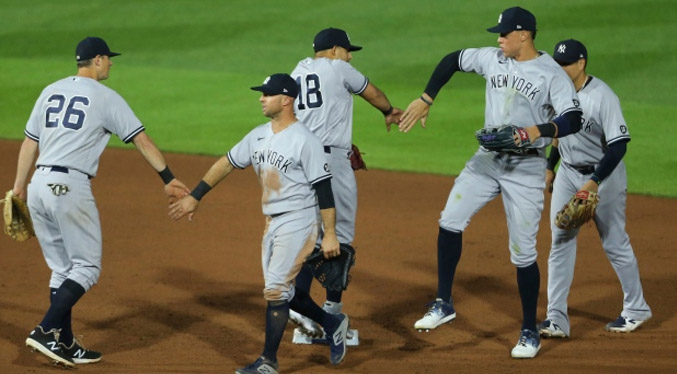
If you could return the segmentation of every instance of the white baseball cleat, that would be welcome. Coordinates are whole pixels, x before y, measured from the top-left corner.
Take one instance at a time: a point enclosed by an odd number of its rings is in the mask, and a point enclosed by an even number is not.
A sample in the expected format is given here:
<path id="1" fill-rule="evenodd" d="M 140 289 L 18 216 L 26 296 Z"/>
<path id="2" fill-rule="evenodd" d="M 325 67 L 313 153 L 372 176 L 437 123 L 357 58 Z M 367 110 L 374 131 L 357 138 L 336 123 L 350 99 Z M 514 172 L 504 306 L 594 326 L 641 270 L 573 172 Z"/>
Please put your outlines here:
<path id="1" fill-rule="evenodd" d="M 548 319 L 547 319 L 537 325 L 537 328 L 541 336 L 548 338 L 568 338 L 568 335 L 561 329 L 559 325 L 555 323 Z"/>
<path id="2" fill-rule="evenodd" d="M 527 329 L 523 329 L 521 332 L 520 337 L 516 346 L 512 350 L 510 355 L 514 358 L 534 358 L 539 351 L 541 346 L 540 341 L 540 337 L 538 332 Z"/>
<path id="3" fill-rule="evenodd" d="M 606 326 L 606 330 L 612 332 L 622 332 L 629 333 L 635 330 L 647 320 L 641 320 L 629 318 L 621 315 L 615 321 L 609 322 Z"/>
<path id="4" fill-rule="evenodd" d="M 415 323 L 414 328 L 419 331 L 424 331 L 428 332 L 429 330 L 434 329 L 443 324 L 453 321 L 456 317 L 456 313 L 451 303 L 446 302 L 439 298 L 437 298 L 434 302 L 428 304 L 429 308 L 428 312 L 420 319 Z"/>
<path id="5" fill-rule="evenodd" d="M 324 336 L 324 332 L 321 326 L 307 317 L 290 309 L 289 314 L 289 320 L 298 326 L 302 333 L 311 337 L 316 338 L 320 338 Z"/>

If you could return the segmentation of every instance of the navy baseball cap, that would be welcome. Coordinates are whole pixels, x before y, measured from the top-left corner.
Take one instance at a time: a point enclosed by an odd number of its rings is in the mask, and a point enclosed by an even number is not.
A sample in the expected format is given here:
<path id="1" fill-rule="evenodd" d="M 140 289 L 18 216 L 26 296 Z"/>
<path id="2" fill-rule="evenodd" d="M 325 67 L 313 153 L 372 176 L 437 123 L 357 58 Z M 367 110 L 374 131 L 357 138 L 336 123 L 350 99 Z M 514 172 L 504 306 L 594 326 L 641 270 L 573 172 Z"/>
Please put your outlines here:
<path id="1" fill-rule="evenodd" d="M 508 33 L 517 30 L 521 30 L 536 31 L 536 20 L 534 15 L 527 10 L 520 7 L 513 7 L 503 11 L 499 16 L 497 25 L 486 30 L 493 33 Z"/>
<path id="2" fill-rule="evenodd" d="M 588 59 L 587 50 L 585 46 L 579 41 L 573 39 L 569 39 L 558 42 L 555 46 L 553 54 L 553 59 L 561 65 L 569 65 L 576 62 L 581 59 Z"/>
<path id="3" fill-rule="evenodd" d="M 333 48 L 335 46 L 343 47 L 349 51 L 357 51 L 362 49 L 362 47 L 353 45 L 351 43 L 347 32 L 341 29 L 333 28 L 328 28 L 319 32 L 314 38 L 313 47 L 315 52 Z"/>
<path id="4" fill-rule="evenodd" d="M 283 94 L 296 99 L 298 92 L 298 87 L 296 82 L 290 75 L 283 73 L 276 73 L 266 78 L 261 86 L 250 87 L 252 90 L 259 91 L 267 95 L 274 95 Z"/>
<path id="5" fill-rule="evenodd" d="M 76 48 L 76 61 L 83 61 L 91 59 L 99 55 L 105 55 L 111 57 L 120 55 L 121 53 L 111 52 L 106 42 L 102 39 L 98 37 L 88 37 L 79 42 Z"/>

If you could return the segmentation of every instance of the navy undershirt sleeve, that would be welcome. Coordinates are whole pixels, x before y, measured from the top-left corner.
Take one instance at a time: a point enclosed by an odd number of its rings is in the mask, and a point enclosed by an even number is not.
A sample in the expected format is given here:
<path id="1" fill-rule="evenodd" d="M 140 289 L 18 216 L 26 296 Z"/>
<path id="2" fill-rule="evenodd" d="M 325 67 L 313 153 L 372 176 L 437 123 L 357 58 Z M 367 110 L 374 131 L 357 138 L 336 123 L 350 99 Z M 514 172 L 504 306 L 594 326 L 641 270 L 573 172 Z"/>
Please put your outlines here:
<path id="1" fill-rule="evenodd" d="M 623 139 L 609 145 L 608 149 L 602 158 L 591 178 L 592 179 L 599 183 L 609 176 L 620 162 L 625 154 L 627 149 L 627 143 L 630 139 Z"/>
<path id="2" fill-rule="evenodd" d="M 455 72 L 460 71 L 459 58 L 461 51 L 460 49 L 445 56 L 438 64 L 432 74 L 424 91 L 427 94 L 434 99 L 441 89 L 450 79 Z"/>
<path id="3" fill-rule="evenodd" d="M 318 200 L 318 204 L 320 209 L 326 209 L 335 207 L 335 203 L 333 193 L 331 186 L 331 179 L 325 179 L 312 185 L 315 190 Z"/>

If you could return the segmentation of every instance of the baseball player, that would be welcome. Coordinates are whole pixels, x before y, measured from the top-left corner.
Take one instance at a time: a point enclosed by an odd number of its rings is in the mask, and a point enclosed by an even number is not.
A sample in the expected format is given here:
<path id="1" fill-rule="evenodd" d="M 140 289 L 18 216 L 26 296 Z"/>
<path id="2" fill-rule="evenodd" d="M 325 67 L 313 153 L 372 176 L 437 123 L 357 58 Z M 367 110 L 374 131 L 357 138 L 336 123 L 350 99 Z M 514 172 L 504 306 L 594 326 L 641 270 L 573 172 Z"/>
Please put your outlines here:
<path id="1" fill-rule="evenodd" d="M 26 346 L 43 354 L 56 364 L 67 367 L 101 361 L 101 353 L 84 348 L 73 335 L 71 321 L 72 308 L 83 295 L 97 283 L 101 271 L 102 239 L 99 216 L 91 188 L 91 179 L 96 176 L 100 156 L 113 133 L 126 143 L 132 142 L 151 166 L 159 173 L 165 184 L 165 191 L 170 197 L 190 192 L 184 184 L 174 178 L 162 155 L 145 131 L 144 127 L 121 96 L 99 82 L 108 78 L 113 56 L 120 55 L 111 51 L 103 38 L 89 37 L 81 41 L 76 47 L 77 74 L 52 83 L 43 90 L 36 102 L 24 131 L 26 137 L 20 149 L 13 192 L 27 201 L 35 230 L 46 262 L 52 272 L 50 282 L 50 306 L 43 319 L 26 339 Z M 38 152 L 35 172 L 27 189 L 26 184 L 30 170 Z"/>
<path id="2" fill-rule="evenodd" d="M 327 258 L 338 256 L 340 252 L 335 229 L 335 206 L 330 182 L 332 177 L 325 159 L 322 142 L 293 115 L 294 100 L 298 92 L 296 81 L 287 74 L 274 74 L 267 78 L 262 85 L 251 89 L 262 92 L 260 99 L 264 116 L 271 118 L 268 123 L 256 127 L 211 167 L 195 189 L 187 196 L 170 206 L 170 216 L 176 220 L 189 213 L 189 220 L 197 208 L 200 199 L 235 168 L 240 170 L 252 165 L 263 189 L 262 209 L 266 222 L 262 243 L 262 263 L 265 286 L 263 293 L 267 302 L 265 343 L 263 353 L 253 364 L 237 370 L 236 374 L 278 373 L 277 351 L 288 320 L 290 308 L 310 317 L 324 328 L 330 338 L 330 362 L 336 366 L 343 361 L 346 351 L 346 336 L 349 320 L 345 314 L 329 314 L 313 302 L 306 290 L 294 287 L 294 280 L 307 256 L 313 251 L 319 229 L 318 213 L 326 231 L 321 243 L 321 249 Z"/>
<path id="3" fill-rule="evenodd" d="M 509 237 L 508 247 L 511 261 L 517 268 L 517 280 L 522 306 L 523 321 L 519 341 L 510 354 L 515 358 L 534 358 L 540 349 L 540 340 L 536 325 L 536 313 L 540 276 L 537 262 L 536 237 L 544 201 L 543 189 L 546 161 L 543 148 L 549 143 L 547 138 L 564 136 L 580 129 L 580 112 L 575 91 L 571 82 L 549 55 L 536 49 L 533 41 L 536 34 L 536 20 L 532 13 L 517 6 L 501 12 L 497 25 L 487 30 L 498 35 L 499 48 L 468 48 L 453 52 L 443 58 L 433 73 L 422 96 L 412 102 L 402 116 L 400 131 L 409 131 L 420 118 L 423 126 L 437 93 L 456 71 L 474 72 L 486 78 L 485 128 L 509 124 L 525 127 L 532 145 L 523 154 L 489 151 L 480 147 L 456 179 L 439 221 L 438 248 L 438 278 L 437 297 L 425 315 L 414 324 L 415 329 L 428 331 L 454 319 L 456 314 L 451 297 L 451 292 L 455 271 L 461 255 L 462 233 L 475 213 L 496 196 L 501 194 L 507 218 Z"/>
<path id="4" fill-rule="evenodd" d="M 552 194 L 550 218 L 552 234 L 552 244 L 548 264 L 548 298 L 547 319 L 538 325 L 541 336 L 565 338 L 570 336 L 570 323 L 567 311 L 567 299 L 573 278 L 576 252 L 576 239 L 580 229 L 568 230 L 559 229 L 554 223 L 557 212 L 580 189 L 598 192 L 601 198 L 595 212 L 594 220 L 605 252 L 620 281 L 624 295 L 623 308 L 619 317 L 605 326 L 608 331 L 621 332 L 632 332 L 652 316 L 651 310 L 644 298 L 637 262 L 625 228 L 625 214 L 627 187 L 627 176 L 623 159 L 630 136 L 629 131 L 621 110 L 619 99 L 609 86 L 597 77 L 587 74 L 586 69 L 588 58 L 587 50 L 581 42 L 569 38 L 556 44 L 553 57 L 574 83 L 583 110 L 582 129 L 576 134 L 559 140 L 557 146 L 552 148 L 548 161 L 546 176 L 546 186 L 552 188 Z M 562 161 L 556 179 L 554 169 L 561 156 Z"/>
<path id="5" fill-rule="evenodd" d="M 321 139 L 333 176 L 331 183 L 337 208 L 336 232 L 340 243 L 352 245 L 355 234 L 355 222 L 357 206 L 357 188 L 355 176 L 350 162 L 353 122 L 353 95 L 357 94 L 383 113 L 387 130 L 390 125 L 397 122 L 402 111 L 392 106 L 386 95 L 365 76 L 351 65 L 352 53 L 363 48 L 352 44 L 345 30 L 334 28 L 327 28 L 316 34 L 313 44 L 315 55 L 301 60 L 291 73 L 300 89 L 295 105 L 297 117 L 316 135 Z M 323 308 L 331 313 L 342 313 L 342 291 L 327 291 Z M 296 313 L 291 313 L 291 319 L 307 334 L 315 336 L 321 335 L 319 327 Z M 303 267 L 296 281 L 296 286 L 309 292 L 312 280 L 312 275 L 308 267 Z M 355 331 L 351 329 L 351 337 Z"/>

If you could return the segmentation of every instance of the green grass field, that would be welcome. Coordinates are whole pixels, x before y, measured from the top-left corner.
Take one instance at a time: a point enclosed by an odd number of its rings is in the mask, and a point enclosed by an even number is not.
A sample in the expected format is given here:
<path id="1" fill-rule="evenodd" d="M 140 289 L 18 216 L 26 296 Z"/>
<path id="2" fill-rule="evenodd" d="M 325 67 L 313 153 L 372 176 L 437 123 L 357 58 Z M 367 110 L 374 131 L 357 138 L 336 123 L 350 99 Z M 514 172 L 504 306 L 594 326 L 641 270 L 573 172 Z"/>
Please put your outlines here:
<path id="1" fill-rule="evenodd" d="M 22 139 L 24 125 L 35 100 L 44 86 L 58 79 L 75 73 L 74 51 L 76 43 L 89 34 L 106 38 L 112 50 L 124 54 L 115 58 L 110 79 L 105 82 L 127 100 L 160 148 L 166 151 L 219 155 L 224 153 L 252 127 L 265 121 L 257 101 L 259 95 L 248 88 L 261 82 L 269 73 L 290 71 L 300 59 L 311 55 L 313 35 L 329 25 L 347 29 L 354 43 L 365 48 L 355 53 L 352 63 L 388 95 L 392 102 L 403 108 L 420 94 L 439 59 L 455 49 L 496 45 L 496 36 L 484 30 L 495 24 L 500 11 L 516 4 L 499 1 L 315 1 L 259 1 L 255 2 L 167 0 L 91 1 L 0 0 L 0 119 L 0 138 Z M 538 23 L 537 47 L 551 53 L 555 42 L 572 37 L 582 40 L 589 49 L 588 71 L 606 81 L 620 97 L 632 137 L 625 160 L 628 167 L 630 193 L 677 197 L 677 148 L 670 137 L 669 125 L 677 116 L 677 94 L 673 88 L 677 44 L 672 40 L 677 31 L 677 8 L 675 1 L 575 0 L 566 2 L 523 1 L 519 4 L 535 13 Z M 456 175 L 477 147 L 473 132 L 482 125 L 484 106 L 484 79 L 474 74 L 459 74 L 440 92 L 425 130 L 419 127 L 407 134 L 385 131 L 381 114 L 356 97 L 354 141 L 360 146 L 370 167 L 374 168 Z M 112 140 L 111 145 L 122 146 L 120 140 Z"/>

